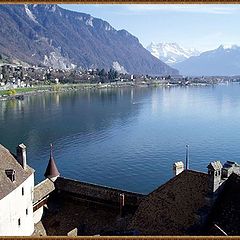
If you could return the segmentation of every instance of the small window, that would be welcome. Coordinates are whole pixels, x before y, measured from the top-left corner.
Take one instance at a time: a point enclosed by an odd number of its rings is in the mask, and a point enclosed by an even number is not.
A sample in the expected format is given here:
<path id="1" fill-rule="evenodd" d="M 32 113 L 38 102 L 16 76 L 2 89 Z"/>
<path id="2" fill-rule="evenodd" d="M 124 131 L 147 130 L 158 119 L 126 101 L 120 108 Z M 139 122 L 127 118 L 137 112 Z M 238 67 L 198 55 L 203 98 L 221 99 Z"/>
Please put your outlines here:
<path id="1" fill-rule="evenodd" d="M 218 174 L 217 170 L 215 173 L 215 176 L 219 175 Z"/>
<path id="2" fill-rule="evenodd" d="M 26 209 L 26 215 L 28 215 L 28 209 Z"/>
<path id="3" fill-rule="evenodd" d="M 24 194 L 24 187 L 22 187 L 22 197 Z"/>
<path id="4" fill-rule="evenodd" d="M 14 169 L 9 169 L 5 170 L 5 172 L 8 178 L 13 182 L 16 180 L 16 176 L 15 175 L 16 173 Z"/>
<path id="5" fill-rule="evenodd" d="M 21 219 L 19 217 L 18 222 L 18 226 L 22 225 L 21 224 Z"/>

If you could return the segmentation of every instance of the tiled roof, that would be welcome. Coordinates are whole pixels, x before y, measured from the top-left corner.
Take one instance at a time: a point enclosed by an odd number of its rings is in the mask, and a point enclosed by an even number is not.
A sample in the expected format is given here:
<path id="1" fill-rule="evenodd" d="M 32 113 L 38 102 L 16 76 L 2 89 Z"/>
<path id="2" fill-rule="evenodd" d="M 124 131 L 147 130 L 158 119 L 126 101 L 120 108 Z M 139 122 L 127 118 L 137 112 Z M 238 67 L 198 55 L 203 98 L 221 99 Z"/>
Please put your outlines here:
<path id="1" fill-rule="evenodd" d="M 44 175 L 45 177 L 50 178 L 56 177 L 60 175 L 60 174 L 55 163 L 55 161 L 53 156 L 52 143 L 51 146 L 50 157 L 49 162 Z"/>
<path id="2" fill-rule="evenodd" d="M 50 193 L 54 191 L 55 187 L 53 182 L 51 180 L 47 179 L 45 179 L 45 180 L 41 182 L 37 185 L 34 188 L 34 200 L 33 202 L 35 203 L 39 201 L 50 194 Z"/>
<path id="3" fill-rule="evenodd" d="M 214 206 L 213 210 L 210 216 L 209 221 L 208 227 L 209 227 L 207 234 L 212 235 L 222 235 L 220 232 L 213 228 L 214 224 L 217 224 L 224 231 L 229 235 L 240 235 L 240 190 L 239 192 L 240 186 L 240 176 L 234 173 L 232 173 L 226 182 L 223 190 L 216 202 Z"/>
<path id="4" fill-rule="evenodd" d="M 190 170 L 185 170 L 151 193 L 142 201 L 134 215 L 132 221 L 128 227 L 130 229 L 135 229 L 139 231 L 141 235 L 188 235 L 188 229 L 196 223 L 196 216 L 197 210 L 205 205 L 205 197 L 207 193 L 208 185 L 208 174 L 197 172 Z"/>
<path id="5" fill-rule="evenodd" d="M 22 167 L 17 161 L 14 156 L 10 151 L 0 144 L 0 199 L 4 198 L 7 195 L 15 189 L 25 181 L 34 171 L 33 169 L 28 166 L 24 170 Z M 11 181 L 7 176 L 4 170 L 8 170 L 11 169 L 15 170 L 15 175 L 16 177 L 14 182 Z"/>
<path id="6" fill-rule="evenodd" d="M 227 168 L 225 169 L 233 167 L 238 167 L 239 166 L 236 162 L 230 161 L 226 161 L 228 162 L 224 163 L 223 168 Z"/>

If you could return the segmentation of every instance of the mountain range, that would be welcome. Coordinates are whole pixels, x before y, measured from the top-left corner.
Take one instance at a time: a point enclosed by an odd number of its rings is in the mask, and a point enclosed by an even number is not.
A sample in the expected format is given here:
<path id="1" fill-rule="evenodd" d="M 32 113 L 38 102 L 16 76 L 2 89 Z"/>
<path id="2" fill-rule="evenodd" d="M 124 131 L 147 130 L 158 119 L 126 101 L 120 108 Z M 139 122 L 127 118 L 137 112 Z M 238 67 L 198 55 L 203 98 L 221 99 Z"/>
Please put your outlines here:
<path id="1" fill-rule="evenodd" d="M 167 64 L 171 65 L 169 66 L 174 66 L 174 64 L 181 62 L 187 59 L 192 56 L 197 56 L 201 53 L 199 51 L 193 48 L 188 49 L 180 46 L 176 43 L 152 43 L 145 48 L 154 56 L 161 60 Z"/>
<path id="2" fill-rule="evenodd" d="M 153 55 L 172 67 L 179 70 L 179 74 L 190 76 L 227 76 L 240 75 L 240 47 L 236 45 L 230 45 L 226 44 L 221 45 L 216 49 L 200 53 L 198 50 L 192 48 L 188 49 L 182 47 L 176 43 L 160 43 L 156 44 L 152 43 L 145 48 Z"/>
<path id="3" fill-rule="evenodd" d="M 116 30 L 107 22 L 93 17 L 87 14 L 67 10 L 62 8 L 57 5 L 38 5 L 40 4 L 28 5 L 21 4 L 17 5 L 0 5 L 0 54 L 8 57 L 16 61 L 21 61 L 32 65 L 49 66 L 56 68 L 72 68 L 76 67 L 89 68 L 102 68 L 109 69 L 112 67 L 116 68 L 120 71 L 136 74 L 165 75 L 177 75 L 178 71 L 169 66 L 150 54 L 140 43 L 138 39 L 125 30 Z"/>
<path id="4" fill-rule="evenodd" d="M 180 71 L 180 74 L 194 76 L 203 76 L 201 75 L 210 76 L 227 76 L 240 75 L 240 47 L 236 45 L 221 45 L 216 49 L 208 51 L 202 53 L 198 56 L 191 57 L 184 61 L 179 63 L 174 64 L 174 67 Z"/>

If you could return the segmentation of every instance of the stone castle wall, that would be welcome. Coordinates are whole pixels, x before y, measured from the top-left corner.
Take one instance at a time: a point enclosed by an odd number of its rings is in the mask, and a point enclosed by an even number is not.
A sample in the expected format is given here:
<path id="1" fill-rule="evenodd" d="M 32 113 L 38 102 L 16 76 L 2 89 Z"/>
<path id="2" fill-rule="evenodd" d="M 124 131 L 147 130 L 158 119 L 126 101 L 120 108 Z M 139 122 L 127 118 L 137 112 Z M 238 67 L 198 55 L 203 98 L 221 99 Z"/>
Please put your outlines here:
<path id="1" fill-rule="evenodd" d="M 98 202 L 98 203 L 109 204 L 118 206 L 119 204 L 120 198 L 120 194 L 124 193 L 125 197 L 125 205 L 131 207 L 137 207 L 141 201 L 142 199 L 146 197 L 146 195 L 141 194 L 122 190 L 93 184 L 78 181 L 61 177 L 60 177 L 56 180 L 55 184 L 56 190 L 61 193 L 64 193 L 68 195 L 89 201 Z"/>

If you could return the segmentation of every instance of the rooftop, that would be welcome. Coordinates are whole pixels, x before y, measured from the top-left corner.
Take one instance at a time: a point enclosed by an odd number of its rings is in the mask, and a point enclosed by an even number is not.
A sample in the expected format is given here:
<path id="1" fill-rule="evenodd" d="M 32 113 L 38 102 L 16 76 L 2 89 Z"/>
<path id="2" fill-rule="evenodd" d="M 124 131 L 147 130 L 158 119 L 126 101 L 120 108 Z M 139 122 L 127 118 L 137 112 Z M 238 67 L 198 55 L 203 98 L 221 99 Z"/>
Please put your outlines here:
<path id="1" fill-rule="evenodd" d="M 240 235 L 239 224 L 240 226 L 240 195 L 239 191 L 240 187 L 240 175 L 233 173 L 225 181 L 216 201 L 211 206 L 211 195 L 209 195 L 209 175 L 205 173 L 189 170 L 185 170 L 146 196 L 139 194 L 129 192 L 91 184 L 65 178 L 59 177 L 54 184 L 48 179 L 36 187 L 35 200 L 42 198 L 41 192 L 47 191 L 42 195 L 48 194 L 52 191 L 42 220 L 36 227 L 36 236 L 41 232 L 50 235 L 68 235 L 73 233 L 77 235 L 154 235 L 182 236 L 187 235 L 222 235 L 219 227 L 229 235 Z M 120 193 L 124 193 L 126 201 L 124 217 L 120 217 L 119 200 Z M 221 166 L 220 162 L 212 162 L 208 167 L 217 169 Z M 212 226 L 217 223 L 217 228 Z M 54 191 L 54 185 L 57 191 Z"/>
<path id="2" fill-rule="evenodd" d="M 48 204 L 48 209 L 45 209 L 44 217 L 42 218 L 41 222 L 36 225 L 35 230 L 34 236 L 41 235 L 38 233 L 44 234 L 44 232 L 49 236 L 66 236 L 70 232 L 76 229 L 78 236 L 85 235 L 105 235 L 106 232 L 124 231 L 131 215 L 127 215 L 124 219 L 119 217 L 119 209 L 113 206 L 82 200 L 77 198 L 73 198 L 67 195 L 55 193 L 55 195 L 50 197 Z"/>
<path id="3" fill-rule="evenodd" d="M 233 236 L 240 235 L 240 204 L 239 206 L 240 200 L 240 176 L 234 173 L 233 173 L 227 180 L 223 190 L 216 202 L 215 204 L 209 220 L 207 234 L 210 235 L 219 235 L 219 231 L 217 231 L 213 228 L 214 224 L 217 224 L 222 229 L 229 235 Z"/>
<path id="4" fill-rule="evenodd" d="M 225 169 L 233 167 L 238 167 L 239 166 L 236 162 L 230 161 L 226 161 L 228 162 L 224 163 L 223 168 L 227 168 Z"/>
<path id="5" fill-rule="evenodd" d="M 205 198 L 208 188 L 208 176 L 207 174 L 189 170 L 185 170 L 151 193 L 142 201 L 134 215 L 129 227 L 130 228 L 139 230 L 141 235 L 190 235 L 189 232 L 190 227 L 196 223 L 196 218 L 197 210 L 205 205 Z"/>
<path id="6" fill-rule="evenodd" d="M 34 188 L 34 199 L 33 203 L 35 203 L 39 201 L 47 196 L 52 192 L 53 192 L 55 188 L 54 184 L 51 180 L 47 179 L 45 179 L 45 180 L 41 182 L 37 185 Z"/>
<path id="7" fill-rule="evenodd" d="M 60 174 L 55 163 L 55 161 L 53 155 L 53 147 L 51 143 L 50 148 L 51 146 L 50 153 L 50 157 L 48 165 L 45 173 L 44 176 L 48 178 L 53 178 L 59 176 Z"/>
<path id="8" fill-rule="evenodd" d="M 4 198 L 4 197 L 10 193 L 25 181 L 34 171 L 33 169 L 26 165 L 26 169 L 23 169 L 16 159 L 16 158 L 10 151 L 0 144 L 0 199 Z M 15 181 L 11 181 L 9 177 L 7 177 L 6 172 L 6 170 L 12 170 L 10 169 L 15 170 Z"/>

